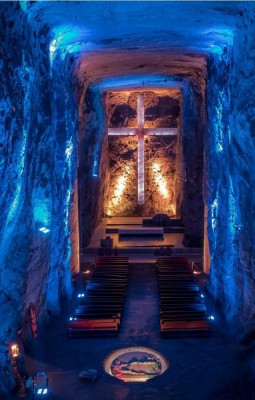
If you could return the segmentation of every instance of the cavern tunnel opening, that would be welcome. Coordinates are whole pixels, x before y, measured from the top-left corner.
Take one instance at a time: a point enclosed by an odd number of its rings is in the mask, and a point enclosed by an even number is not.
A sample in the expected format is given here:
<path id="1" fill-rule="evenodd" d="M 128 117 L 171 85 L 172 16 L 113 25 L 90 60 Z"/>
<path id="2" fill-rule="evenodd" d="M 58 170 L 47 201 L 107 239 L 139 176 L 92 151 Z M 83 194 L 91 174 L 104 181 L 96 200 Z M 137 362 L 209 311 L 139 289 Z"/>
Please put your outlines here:
<path id="1" fill-rule="evenodd" d="M 139 397 L 201 399 L 249 399 L 254 393 L 254 348 L 251 343 L 254 337 L 255 250 L 254 235 L 255 183 L 254 96 L 252 92 L 254 77 L 255 2 L 124 2 L 0 1 L 0 175 L 1 185 L 0 208 L 0 398 L 7 399 L 12 389 L 24 390 L 23 369 L 19 380 L 13 367 L 20 367 L 26 358 L 28 374 L 46 368 L 54 399 L 112 399 L 116 397 L 130 400 Z M 163 355 L 171 354 L 167 371 L 142 389 L 125 385 L 117 386 L 105 376 L 102 367 L 103 358 L 119 347 L 150 346 L 152 342 Z M 111 338 L 85 338 L 80 342 L 66 338 L 66 327 L 73 332 L 80 325 L 91 334 L 93 322 L 83 317 L 87 306 L 94 316 L 107 317 L 110 331 L 118 336 Z M 160 340 L 166 331 L 171 334 L 176 327 L 189 337 L 192 329 L 214 333 L 205 341 Z M 84 386 L 77 378 L 81 370 L 97 368 L 99 385 Z M 154 214 L 166 214 L 180 225 L 164 227 L 153 225 Z M 93 294 L 100 289 L 102 274 L 105 278 L 103 300 L 93 297 L 90 304 L 82 304 L 90 288 Z M 106 257 L 110 249 L 111 264 L 108 275 L 99 266 L 100 257 Z M 240 354 L 235 341 L 243 336 L 246 350 Z M 103 246 L 107 235 L 113 237 L 113 247 L 106 251 Z M 163 272 L 173 261 L 182 263 L 180 275 L 176 264 L 173 271 Z M 137 224 L 118 226 L 120 218 L 130 218 Z M 166 266 L 161 257 L 176 257 Z M 107 327 L 95 318 L 98 330 Z M 92 243 L 95 232 L 99 232 L 96 243 Z M 182 309 L 188 314 L 175 316 Z"/>
<path id="2" fill-rule="evenodd" d="M 195 89 L 187 81 L 182 87 L 137 89 L 113 90 L 101 91 L 96 88 L 87 88 L 81 115 L 79 148 L 78 203 L 80 248 L 84 249 L 90 242 L 94 230 L 104 217 L 152 217 L 158 214 L 164 214 L 174 219 L 179 219 L 184 227 L 184 245 L 188 247 L 202 247 L 204 230 L 203 168 L 204 134 L 206 127 L 204 111 L 204 86 Z M 139 119 L 142 119 L 142 124 L 139 144 Z M 139 106 L 139 98 L 143 104 Z"/>

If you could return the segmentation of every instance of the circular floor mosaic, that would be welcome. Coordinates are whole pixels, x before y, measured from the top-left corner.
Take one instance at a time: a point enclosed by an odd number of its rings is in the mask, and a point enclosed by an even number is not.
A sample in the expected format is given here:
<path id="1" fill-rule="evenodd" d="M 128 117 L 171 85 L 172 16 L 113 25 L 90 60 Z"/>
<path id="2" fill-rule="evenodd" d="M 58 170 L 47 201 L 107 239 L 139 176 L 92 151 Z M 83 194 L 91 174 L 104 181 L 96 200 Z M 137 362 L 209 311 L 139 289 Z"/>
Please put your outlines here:
<path id="1" fill-rule="evenodd" d="M 143 347 L 129 347 L 114 351 L 107 357 L 104 363 L 104 368 L 107 373 L 125 382 L 145 382 L 148 380 L 165 372 L 168 367 L 168 363 L 162 354 L 156 351 L 149 348 Z"/>

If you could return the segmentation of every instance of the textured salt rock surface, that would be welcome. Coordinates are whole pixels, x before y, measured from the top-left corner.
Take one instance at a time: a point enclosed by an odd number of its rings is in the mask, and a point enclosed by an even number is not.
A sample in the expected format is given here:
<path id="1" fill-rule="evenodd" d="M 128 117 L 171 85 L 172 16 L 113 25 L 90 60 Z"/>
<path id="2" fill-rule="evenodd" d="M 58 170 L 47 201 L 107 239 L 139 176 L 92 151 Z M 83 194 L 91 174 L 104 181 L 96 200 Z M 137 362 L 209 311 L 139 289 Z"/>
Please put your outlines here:
<path id="1" fill-rule="evenodd" d="M 29 321 L 24 325 L 30 303 L 36 304 L 38 320 L 59 312 L 61 298 L 71 296 L 72 290 L 69 261 L 70 247 L 68 216 L 76 170 L 76 110 L 76 106 L 68 69 L 72 68 L 72 63 L 69 57 L 64 64 L 57 56 L 51 69 L 48 54 L 48 29 L 41 26 L 30 27 L 26 17 L 17 2 L 2 6 L 1 15 L 2 26 L 0 83 L 1 87 L 1 202 L 0 206 L 1 220 L 0 245 L 1 271 L 1 317 L 0 334 L 3 351 L 0 355 L 1 370 L 0 375 L 0 392 L 6 392 L 9 376 L 8 344 L 16 338 L 18 329 L 23 327 L 26 335 L 30 333 Z M 45 235 L 38 230 L 41 225 L 50 228 L 50 233 Z M 11 377 L 10 386 L 14 383 Z"/>
<path id="2" fill-rule="evenodd" d="M 206 155 L 207 169 L 206 190 L 209 208 L 208 223 L 208 232 L 211 260 L 210 289 L 215 299 L 219 301 L 227 318 L 235 323 L 236 327 L 253 326 L 255 311 L 255 296 L 254 235 L 255 231 L 254 212 L 254 203 L 255 199 L 254 190 L 255 169 L 254 128 L 254 103 L 253 99 L 255 54 L 254 53 L 254 37 L 255 32 L 254 21 L 255 15 L 253 6 L 252 12 L 243 14 L 240 19 L 232 47 L 226 47 L 222 56 L 213 58 L 209 68 L 207 101 L 208 115 L 208 138 Z"/>
<path id="3" fill-rule="evenodd" d="M 145 136 L 144 141 L 145 170 L 145 205 L 138 205 L 137 200 L 137 136 L 125 137 L 108 136 L 109 148 L 110 179 L 105 196 L 105 206 L 104 211 L 106 215 L 139 216 L 152 216 L 157 213 L 165 213 L 176 217 L 175 191 L 176 137 L 157 137 Z M 144 104 L 145 128 L 170 127 L 178 127 L 180 107 L 179 109 L 180 91 L 170 91 L 144 92 Z M 137 127 L 137 92 L 109 92 L 107 99 L 107 111 L 109 126 L 113 128 L 130 127 Z"/>
<path id="4" fill-rule="evenodd" d="M 104 196 L 105 190 L 108 180 L 108 153 L 107 130 L 105 114 L 100 93 L 89 89 L 85 87 L 84 92 L 81 98 L 79 110 L 79 180 L 80 212 L 80 222 L 81 236 L 80 240 L 82 248 L 87 246 L 94 230 L 103 214 Z"/>
<path id="5" fill-rule="evenodd" d="M 218 2 L 188 3 L 144 2 L 137 3 L 111 2 L 102 4 L 94 2 L 77 3 L 55 2 L 8 2 L 0 4 L 1 17 L 0 66 L 0 163 L 1 185 L 0 213 L 1 217 L 0 236 L 1 281 L 0 370 L 0 391 L 5 396 L 14 385 L 7 345 L 17 337 L 16 331 L 22 326 L 27 338 L 29 321 L 24 322 L 30 302 L 36 302 L 39 321 L 59 312 L 61 298 L 70 297 L 72 290 L 70 269 L 71 241 L 77 250 L 77 195 L 75 199 L 70 225 L 72 234 L 70 239 L 68 219 L 76 175 L 77 142 L 79 142 L 79 194 L 82 201 L 80 209 L 80 221 L 82 229 L 81 245 L 86 245 L 94 228 L 102 214 L 105 188 L 109 179 L 106 166 L 108 161 L 103 91 L 107 90 L 149 87 L 180 88 L 182 92 L 182 124 L 183 138 L 176 144 L 179 152 L 183 144 L 185 166 L 177 166 L 176 188 L 178 193 L 177 206 L 187 222 L 185 236 L 188 243 L 201 238 L 203 222 L 203 201 L 202 182 L 204 186 L 204 200 L 209 208 L 208 231 L 211 259 L 210 290 L 215 299 L 220 301 L 225 315 L 243 327 L 250 327 L 254 316 L 254 167 L 254 105 L 252 89 L 254 85 L 254 36 L 255 5 L 251 2 Z M 38 230 L 40 224 L 50 227 L 50 234 L 45 236 Z M 73 257 L 72 271 L 77 270 L 77 257 Z M 201 174 L 203 161 L 205 172 L 203 183 Z M 195 216 L 189 224 L 191 212 Z M 77 131 L 79 115 L 79 139 Z"/>

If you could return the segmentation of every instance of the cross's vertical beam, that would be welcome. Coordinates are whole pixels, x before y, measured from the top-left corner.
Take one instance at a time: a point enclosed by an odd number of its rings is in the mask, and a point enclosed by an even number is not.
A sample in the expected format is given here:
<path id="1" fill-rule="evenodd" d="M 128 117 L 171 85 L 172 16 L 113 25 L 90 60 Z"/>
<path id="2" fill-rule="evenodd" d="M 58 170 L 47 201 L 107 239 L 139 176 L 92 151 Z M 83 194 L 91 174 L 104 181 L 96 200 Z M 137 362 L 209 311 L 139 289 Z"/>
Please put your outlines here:
<path id="1" fill-rule="evenodd" d="M 139 93 L 138 98 L 138 156 L 138 204 L 145 204 L 144 177 L 144 135 L 143 131 L 144 127 L 144 95 Z"/>

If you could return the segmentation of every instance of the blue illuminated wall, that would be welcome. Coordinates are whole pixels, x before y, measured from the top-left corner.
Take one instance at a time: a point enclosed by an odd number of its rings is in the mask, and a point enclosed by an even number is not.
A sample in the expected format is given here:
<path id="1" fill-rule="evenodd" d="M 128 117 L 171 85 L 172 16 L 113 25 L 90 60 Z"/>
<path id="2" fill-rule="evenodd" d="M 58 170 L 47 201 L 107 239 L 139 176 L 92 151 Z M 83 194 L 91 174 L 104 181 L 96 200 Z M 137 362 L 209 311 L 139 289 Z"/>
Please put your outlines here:
<path id="1" fill-rule="evenodd" d="M 107 123 L 104 108 L 104 97 L 98 88 L 87 87 L 85 82 L 82 90 L 82 94 L 79 101 L 79 170 L 80 224 L 80 241 L 83 248 L 87 246 L 93 232 L 103 215 L 105 187 L 107 185 L 108 175 L 109 163 L 108 152 Z"/>
<path id="2" fill-rule="evenodd" d="M 237 329 L 251 326 L 255 308 L 255 285 L 254 252 L 255 248 L 254 235 L 255 231 L 254 214 L 255 199 L 254 186 L 255 173 L 254 108 L 254 102 L 251 85 L 251 81 L 254 67 L 254 59 L 252 52 L 255 30 L 247 14 L 241 18 L 240 27 L 236 32 L 232 47 L 232 42 L 223 48 L 221 54 L 215 54 L 210 64 L 209 70 L 207 99 L 208 111 L 208 141 L 206 141 L 206 161 L 205 192 L 209 207 L 208 222 L 208 230 L 211 264 L 209 289 L 211 293 L 220 304 L 227 319 L 236 324 Z"/>
<path id="3" fill-rule="evenodd" d="M 27 7 L 20 8 L 17 2 L 1 4 L 2 27 L 0 49 L 0 169 L 1 185 L 0 208 L 1 221 L 0 228 L 1 291 L 0 308 L 1 317 L 0 332 L 1 345 L 0 352 L 0 393 L 7 393 L 14 382 L 8 357 L 8 344 L 17 337 L 17 331 L 24 327 L 24 335 L 31 335 L 30 321 L 26 324 L 26 314 L 31 303 L 35 305 L 38 322 L 50 315 L 58 313 L 61 299 L 71 297 L 72 289 L 69 263 L 71 252 L 69 225 L 68 221 L 77 165 L 77 107 L 73 88 L 72 75 L 75 62 L 71 51 L 64 54 L 58 48 L 51 59 L 49 45 L 52 38 L 46 25 L 38 23 L 34 24 Z M 50 230 L 47 234 L 38 229 L 43 226 Z"/>
<path id="4" fill-rule="evenodd" d="M 181 211 L 182 220 L 185 226 L 184 243 L 187 247 L 202 247 L 203 239 L 203 223 L 204 213 L 203 190 L 203 156 L 204 152 L 205 118 L 205 100 L 204 95 L 205 93 L 206 83 L 201 73 L 199 80 L 200 86 L 189 80 L 186 85 L 182 90 L 182 140 L 184 164 L 179 168 L 183 168 L 183 199 Z"/>

